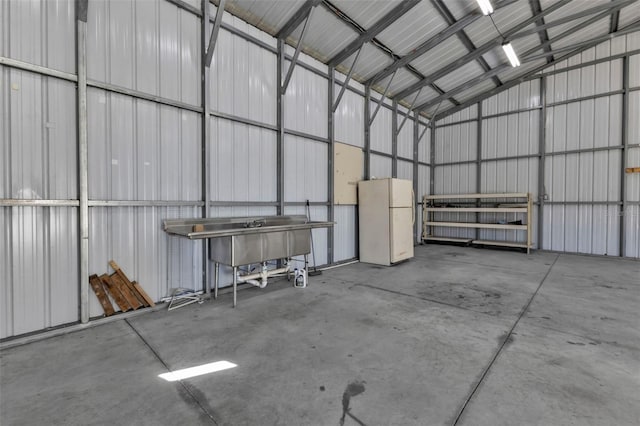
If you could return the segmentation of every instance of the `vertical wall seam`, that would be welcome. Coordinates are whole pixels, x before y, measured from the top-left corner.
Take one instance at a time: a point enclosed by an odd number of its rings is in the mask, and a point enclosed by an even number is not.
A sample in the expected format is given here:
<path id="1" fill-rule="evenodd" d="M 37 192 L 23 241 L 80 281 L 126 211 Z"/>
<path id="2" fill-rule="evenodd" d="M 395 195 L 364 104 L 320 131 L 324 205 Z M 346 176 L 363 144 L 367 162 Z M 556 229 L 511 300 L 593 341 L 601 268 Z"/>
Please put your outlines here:
<path id="1" fill-rule="evenodd" d="M 392 147 L 392 177 L 397 179 L 398 157 L 398 103 L 395 98 L 392 103 L 392 137 L 391 141 Z"/>
<path id="2" fill-rule="evenodd" d="M 541 105 L 539 120 L 539 142 L 538 150 L 539 154 L 538 165 L 538 199 L 537 236 L 537 249 L 543 249 L 543 236 L 544 218 L 543 214 L 544 210 L 545 192 L 544 181 L 545 183 L 546 155 L 546 116 L 547 112 L 546 87 L 547 77 L 543 76 L 540 80 L 539 92 Z"/>
<path id="3" fill-rule="evenodd" d="M 482 190 L 481 179 L 481 172 L 482 142 L 482 117 L 483 111 L 482 106 L 482 102 L 478 102 L 477 107 L 476 139 L 477 143 L 476 150 L 476 193 L 480 194 Z M 475 228 L 475 239 L 480 239 L 480 229 Z M 476 212 L 475 215 L 475 221 L 480 223 L 480 213 Z M 480 204 L 480 199 L 476 199 L 476 204 L 479 208 Z"/>
<path id="4" fill-rule="evenodd" d="M 211 203 L 209 189 L 209 183 L 211 171 L 209 158 L 211 141 L 210 140 L 210 117 L 209 113 L 210 109 L 209 87 L 210 69 L 206 65 L 205 59 L 210 23 L 210 4 L 209 0 L 202 0 L 201 4 L 203 15 L 201 22 L 200 52 L 201 102 L 202 107 L 201 118 L 201 152 L 202 156 L 201 161 L 201 195 L 204 204 L 202 210 L 202 216 L 205 218 L 210 216 Z M 202 290 L 208 290 L 209 276 L 208 248 L 207 239 L 203 239 L 202 244 Z M 180 99 L 183 100 L 182 87 L 180 84 Z M 177 122 L 182 123 L 181 116 Z M 182 131 L 180 131 L 180 138 L 182 141 Z M 180 73 L 182 73 L 182 65 L 180 65 Z M 183 13 L 179 11 L 178 16 Z M 181 115 L 185 112 L 178 112 Z"/>
<path id="5" fill-rule="evenodd" d="M 629 109 L 629 66 L 630 58 L 627 54 L 623 59 L 622 68 L 623 92 L 621 125 L 622 131 L 620 177 L 620 200 L 622 203 L 621 211 L 619 217 L 619 256 L 624 258 L 626 247 L 626 237 L 625 233 L 626 229 L 627 208 L 626 185 L 626 176 L 625 169 L 628 159 L 628 151 L 627 147 L 628 143 L 629 119 L 628 115 Z"/>
<path id="6" fill-rule="evenodd" d="M 333 222 L 335 217 L 334 176 L 334 162 L 333 160 L 335 144 L 334 131 L 334 112 L 333 108 L 334 98 L 335 74 L 335 68 L 329 67 L 328 72 L 329 76 L 328 83 L 327 115 L 328 135 L 327 177 L 328 209 L 328 221 Z M 332 226 L 327 229 L 327 264 L 332 264 L 334 259 L 334 227 Z"/>
<path id="7" fill-rule="evenodd" d="M 365 94 L 364 117 L 364 149 L 365 153 L 364 166 L 364 179 L 366 180 L 370 179 L 371 175 L 370 171 L 371 153 L 370 129 L 371 121 L 370 100 L 371 102 L 371 88 L 368 84 L 365 88 Z"/>

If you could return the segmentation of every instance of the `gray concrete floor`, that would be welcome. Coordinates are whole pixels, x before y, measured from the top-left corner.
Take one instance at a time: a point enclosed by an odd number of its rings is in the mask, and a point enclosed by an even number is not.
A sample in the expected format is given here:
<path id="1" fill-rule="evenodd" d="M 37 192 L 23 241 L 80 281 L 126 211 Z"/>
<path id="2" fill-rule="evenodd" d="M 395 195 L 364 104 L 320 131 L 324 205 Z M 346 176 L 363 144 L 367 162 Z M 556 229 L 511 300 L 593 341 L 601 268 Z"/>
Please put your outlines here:
<path id="1" fill-rule="evenodd" d="M 153 425 L 521 425 L 640 425 L 640 261 L 539 253 L 531 254 L 434 245 L 417 247 L 415 259 L 391 268 L 357 264 L 326 271 L 322 276 L 312 277 L 308 289 L 293 289 L 284 279 L 264 289 L 241 290 L 237 309 L 231 309 L 231 296 L 170 312 L 160 311 L 1 351 L 0 418 L 1 425 L 90 425 L 94 424 Z M 171 383 L 158 378 L 159 373 L 222 360 L 232 361 L 238 368 Z"/>

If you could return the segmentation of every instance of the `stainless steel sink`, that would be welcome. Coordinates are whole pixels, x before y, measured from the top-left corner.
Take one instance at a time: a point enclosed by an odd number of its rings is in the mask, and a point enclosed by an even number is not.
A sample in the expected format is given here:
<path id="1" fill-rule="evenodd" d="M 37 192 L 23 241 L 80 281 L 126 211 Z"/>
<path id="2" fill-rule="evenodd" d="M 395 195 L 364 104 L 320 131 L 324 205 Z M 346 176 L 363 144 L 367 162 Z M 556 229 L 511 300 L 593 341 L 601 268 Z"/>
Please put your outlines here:
<path id="1" fill-rule="evenodd" d="M 272 260 L 289 259 L 295 256 L 309 254 L 311 250 L 311 228 L 324 228 L 334 226 L 333 222 L 317 222 L 308 221 L 305 215 L 294 215 L 292 216 L 272 216 L 194 219 L 168 219 L 163 222 L 163 230 L 169 234 L 193 239 L 209 239 L 210 260 L 216 263 L 215 293 L 217 297 L 218 279 L 218 265 L 222 264 L 232 266 L 234 270 L 234 307 L 236 299 L 236 275 L 238 266 L 262 263 Z"/>

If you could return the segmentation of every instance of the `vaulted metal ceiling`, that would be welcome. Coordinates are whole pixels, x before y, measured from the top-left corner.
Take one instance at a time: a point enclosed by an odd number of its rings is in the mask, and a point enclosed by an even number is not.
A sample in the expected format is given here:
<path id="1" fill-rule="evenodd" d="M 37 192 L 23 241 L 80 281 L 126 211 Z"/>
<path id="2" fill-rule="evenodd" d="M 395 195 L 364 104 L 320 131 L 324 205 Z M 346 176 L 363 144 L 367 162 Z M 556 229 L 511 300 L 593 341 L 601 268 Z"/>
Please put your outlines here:
<path id="1" fill-rule="evenodd" d="M 475 0 L 227 0 L 225 10 L 294 46 L 302 40 L 302 51 L 346 74 L 351 71 L 354 79 L 396 100 L 407 107 L 431 118 L 440 118 L 520 82 L 547 67 L 616 35 L 640 30 L 640 0 L 491 0 L 495 11 L 491 16 L 483 16 Z M 505 40 L 511 42 L 522 63 L 520 67 L 512 68 L 500 47 Z M 302 37 L 303 28 L 308 18 L 307 28 Z"/>

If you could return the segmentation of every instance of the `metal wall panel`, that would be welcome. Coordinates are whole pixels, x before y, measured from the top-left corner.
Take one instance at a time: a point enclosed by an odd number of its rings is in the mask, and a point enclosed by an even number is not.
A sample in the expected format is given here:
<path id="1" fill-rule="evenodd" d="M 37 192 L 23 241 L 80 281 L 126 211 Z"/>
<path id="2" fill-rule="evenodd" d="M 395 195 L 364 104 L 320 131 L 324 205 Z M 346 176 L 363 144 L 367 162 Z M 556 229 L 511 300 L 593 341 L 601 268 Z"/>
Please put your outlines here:
<path id="1" fill-rule="evenodd" d="M 418 193 L 420 201 L 422 201 L 421 196 L 430 194 L 430 166 L 418 165 Z"/>
<path id="2" fill-rule="evenodd" d="M 211 100 L 211 106 L 213 110 L 273 125 L 276 125 L 276 92 L 277 78 L 276 71 L 277 59 L 275 54 L 226 31 L 221 29 L 211 64 L 210 92 Z"/>
<path id="3" fill-rule="evenodd" d="M 601 63 L 601 64 L 588 66 L 548 76 L 546 95 L 548 103 L 559 102 L 591 95 L 605 93 L 622 89 L 622 60 L 618 59 Z"/>
<path id="4" fill-rule="evenodd" d="M 482 120 L 482 159 L 532 155 L 538 153 L 540 110 L 535 110 L 517 114 L 513 114 L 495 117 Z"/>
<path id="5" fill-rule="evenodd" d="M 546 145 L 547 152 L 553 152 L 597 147 L 618 146 L 622 144 L 622 94 L 577 102 L 547 108 Z"/>
<path id="6" fill-rule="evenodd" d="M 456 125 L 452 125 L 444 127 L 436 128 L 436 142 L 435 147 L 436 163 L 475 160 L 477 157 L 477 124 L 473 121 Z"/>
<path id="7" fill-rule="evenodd" d="M 318 266 L 327 264 L 327 238 L 328 232 L 326 228 L 312 229 L 313 246 L 312 251 L 308 258 L 310 266 L 315 266 L 313 259 L 313 249 L 315 249 L 315 261 Z M 327 208 L 320 206 L 310 206 L 310 218 L 314 221 L 327 221 Z M 286 206 L 284 210 L 284 215 L 306 215 L 306 207 L 302 206 Z M 302 268 L 303 255 L 295 258 L 298 262 L 293 265 L 298 268 Z"/>
<path id="8" fill-rule="evenodd" d="M 435 169 L 435 194 L 459 194 L 476 193 L 476 163 L 448 166 L 437 166 Z"/>
<path id="9" fill-rule="evenodd" d="M 450 124 L 473 119 L 477 118 L 478 112 L 477 108 L 477 104 L 474 104 L 464 109 L 446 117 L 442 120 L 437 123 L 437 125 L 446 124 Z"/>
<path id="10" fill-rule="evenodd" d="M 338 107 L 334 114 L 334 131 L 336 141 L 361 147 L 364 147 L 364 98 L 357 94 L 346 89 Z M 342 87 L 335 84 L 334 91 L 336 97 Z"/>
<path id="11" fill-rule="evenodd" d="M 371 125 L 370 132 L 370 137 L 371 149 L 373 150 L 390 154 L 392 153 L 392 111 L 382 106 L 379 110 L 374 120 Z M 377 106 L 376 102 L 372 101 L 371 104 L 370 110 L 373 114 Z"/>
<path id="12" fill-rule="evenodd" d="M 370 161 L 370 172 L 371 178 L 388 178 L 392 177 L 392 158 L 373 154 L 372 153 Z"/>
<path id="13" fill-rule="evenodd" d="M 209 186 L 211 199 L 217 201 L 277 201 L 277 188 L 276 179 L 277 173 L 276 132 L 227 120 L 211 117 L 210 182 Z"/>
<path id="14" fill-rule="evenodd" d="M 624 217 L 625 223 L 626 234 L 625 255 L 628 257 L 640 258 L 640 206 L 636 205 L 632 206 L 628 206 Z"/>
<path id="15" fill-rule="evenodd" d="M 75 73 L 75 53 L 73 47 L 75 43 L 75 9 L 73 0 L 9 0 L 0 2 L 0 55 L 30 63 L 72 73 Z"/>
<path id="16" fill-rule="evenodd" d="M 625 200 L 633 202 L 640 202 L 640 173 L 632 173 L 630 174 L 626 174 L 626 191 Z M 629 148 L 627 156 L 627 164 L 623 167 L 640 167 L 640 148 Z"/>
<path id="17" fill-rule="evenodd" d="M 285 128 L 302 132 L 322 137 L 327 137 L 327 119 L 328 109 L 327 105 L 328 99 L 328 81 L 324 78 L 301 67 L 297 66 L 294 70 L 285 95 L 283 99 L 284 105 L 284 124 Z M 289 66 L 291 62 L 285 60 L 285 71 Z"/>
<path id="18" fill-rule="evenodd" d="M 0 113 L 0 132 L 1 137 L 0 149 L 3 154 L 0 190 L 0 197 L 22 199 L 77 199 L 78 187 L 76 174 L 77 168 L 77 158 L 75 120 L 75 85 L 69 82 L 7 67 L 0 67 Z"/>
<path id="19" fill-rule="evenodd" d="M 640 91 L 635 91 L 630 93 L 629 94 L 629 110 L 628 131 L 628 144 L 640 144 L 640 119 L 636 119 L 640 116 Z"/>
<path id="20" fill-rule="evenodd" d="M 111 200 L 201 200 L 201 169 L 200 114 L 96 89 L 88 89 L 89 198 Z"/>
<path id="21" fill-rule="evenodd" d="M 87 58 L 87 71 L 89 79 L 100 81 L 190 104 L 196 106 L 200 106 L 200 41 L 199 30 L 200 26 L 198 17 L 165 1 L 150 2 L 143 0 L 126 1 L 114 0 L 92 2 L 88 9 Z"/>
<path id="22" fill-rule="evenodd" d="M 202 289 L 202 242 L 170 236 L 162 231 L 162 220 L 170 218 L 199 218 L 202 210 L 196 207 L 90 207 L 89 212 L 90 251 L 89 264 L 89 272 L 97 274 L 112 273 L 107 261 L 114 259 L 131 280 L 136 280 L 145 290 L 154 301 L 171 294 L 169 288 L 182 288 Z M 103 315 L 102 309 L 96 297 L 90 294 L 90 317 Z"/>
<path id="23" fill-rule="evenodd" d="M 334 253 L 334 261 L 339 261 L 353 258 L 358 256 L 356 245 L 358 238 L 357 206 L 336 206 L 334 212 L 334 219 L 336 223 L 334 227 L 334 242 L 335 246 Z"/>
<path id="24" fill-rule="evenodd" d="M 520 109 L 532 108 L 540 106 L 540 80 L 532 80 L 520 84 L 487 99 L 482 102 L 482 106 L 483 116 L 505 113 L 510 111 L 514 111 Z"/>
<path id="25" fill-rule="evenodd" d="M 619 245 L 618 241 L 620 213 L 618 206 L 595 205 L 547 205 L 544 209 L 544 216 L 543 225 L 544 229 L 543 244 L 544 249 L 560 251 L 577 252 L 615 256 L 619 255 Z"/>
<path id="26" fill-rule="evenodd" d="M 1 207 L 0 212 L 0 278 L 0 338 L 31 332 L 45 328 L 78 321 L 78 263 L 77 248 L 78 236 L 77 209 L 66 207 Z"/>
<path id="27" fill-rule="evenodd" d="M 328 183 L 328 168 L 327 164 L 328 154 L 328 145 L 324 143 L 293 136 L 286 135 L 284 142 L 285 159 L 284 164 L 284 172 L 285 180 L 284 197 L 285 201 L 304 201 L 308 199 L 312 201 L 328 201 L 327 187 Z"/>
<path id="28" fill-rule="evenodd" d="M 397 178 L 409 180 L 413 182 L 413 163 L 405 161 L 398 160 L 397 169 Z"/>

